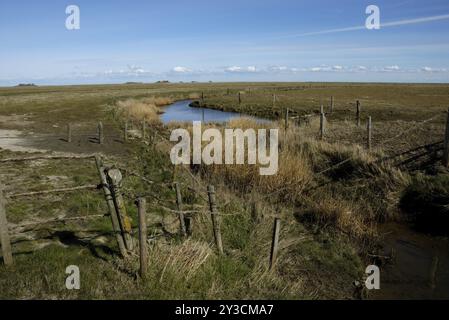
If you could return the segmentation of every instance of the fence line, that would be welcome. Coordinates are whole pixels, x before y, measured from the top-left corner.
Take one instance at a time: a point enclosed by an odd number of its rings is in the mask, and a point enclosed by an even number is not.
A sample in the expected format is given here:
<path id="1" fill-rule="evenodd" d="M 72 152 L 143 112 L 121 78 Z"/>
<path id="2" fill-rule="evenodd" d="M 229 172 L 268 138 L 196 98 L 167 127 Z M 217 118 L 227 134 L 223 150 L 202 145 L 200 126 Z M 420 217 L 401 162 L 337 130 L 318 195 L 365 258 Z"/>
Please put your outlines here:
<path id="1" fill-rule="evenodd" d="M 95 154 L 91 154 L 87 155 L 55 155 L 45 156 L 43 155 L 30 157 L 20 158 L 10 158 L 0 159 L 0 163 L 13 162 L 23 162 L 27 161 L 44 160 L 55 160 L 68 159 L 72 160 L 87 159 L 91 159 L 95 158 Z"/>
<path id="2" fill-rule="evenodd" d="M 110 215 L 108 214 L 96 214 L 94 215 L 80 216 L 70 217 L 66 217 L 50 219 L 39 221 L 26 223 L 18 224 L 13 226 L 12 229 L 17 229 L 24 228 L 32 226 L 44 224 L 55 223 L 70 221 L 84 220 L 98 218 L 107 217 Z"/>
<path id="3" fill-rule="evenodd" d="M 104 191 L 106 200 L 109 206 L 109 214 L 103 215 L 95 215 L 76 217 L 58 218 L 15 226 L 15 229 L 35 225 L 110 216 L 112 220 L 113 229 L 117 237 L 121 253 L 125 256 L 134 250 L 132 234 L 122 196 L 122 190 L 120 184 L 122 177 L 119 169 L 113 168 L 105 168 L 98 154 L 94 155 L 63 155 L 0 159 L 0 163 L 13 162 L 20 162 L 37 160 L 80 159 L 90 159 L 95 158 L 100 176 L 101 186 Z M 183 210 L 180 182 L 155 182 L 134 172 L 121 168 L 122 171 L 127 172 L 129 176 L 135 176 L 149 184 L 164 186 L 175 186 L 177 209 L 171 209 L 164 206 L 167 201 L 149 193 L 138 197 L 141 264 L 140 272 L 143 278 L 146 270 L 145 258 L 147 234 L 146 229 L 145 196 L 153 197 L 157 202 L 157 206 L 167 211 L 179 215 L 181 234 L 185 236 L 191 233 L 191 217 L 183 214 L 204 213 L 208 210 L 204 207 L 199 210 Z M 208 199 L 202 198 L 208 201 L 212 222 L 213 235 L 219 254 L 224 254 L 220 227 L 221 223 L 220 216 L 229 216 L 239 215 L 243 213 L 224 214 L 219 212 L 216 202 L 214 186 L 208 186 L 207 191 Z M 10 198 L 48 194 L 62 192 L 68 192 L 87 189 L 98 189 L 98 185 L 88 185 L 75 187 L 5 195 Z M 274 265 L 276 260 L 278 248 L 280 225 L 280 218 L 274 214 L 275 220 L 273 231 L 273 238 L 270 259 L 270 270 Z M 2 242 L 2 249 L 7 251 L 10 243 L 6 219 L 2 217 L 1 210 L 3 194 L 0 194 L 0 234 Z M 396 136 L 386 140 L 381 145 L 417 128 L 439 116 L 424 120 Z M 314 175 L 321 175 L 338 167 L 350 161 L 351 157 L 334 164 Z M 98 126 L 98 140 L 101 145 L 104 141 L 104 129 L 101 121 Z M 371 117 L 369 117 L 367 132 L 368 150 L 371 150 Z M 288 122 L 291 117 L 288 108 L 285 115 L 285 128 L 288 129 Z M 320 114 L 322 120 L 321 137 L 324 138 L 324 109 Z M 357 124 L 360 125 L 360 104 L 357 100 Z M 72 130 L 68 125 L 67 142 L 72 141 Z M 198 185 L 202 185 L 191 171 L 186 169 Z M 448 112 L 447 129 L 446 141 L 449 141 L 449 113 Z M 12 253 L 10 262 L 8 256 L 4 253 L 4 262 L 12 264 Z M 145 121 L 142 125 L 142 138 L 145 139 Z M 127 140 L 127 124 L 125 124 L 125 140 Z M 197 194 L 202 195 L 195 188 L 189 188 Z M 155 131 L 155 134 L 166 140 L 168 139 Z M 277 102 L 278 97 L 274 96 L 273 102 Z M 333 96 L 331 104 L 333 109 Z M 6 237 L 4 231 L 6 226 Z M 134 199 L 138 198 L 133 194 Z M 239 91 L 239 100 L 241 99 Z M 445 152 L 449 149 L 447 146 Z M 445 144 L 449 146 L 449 142 Z"/>
<path id="4" fill-rule="evenodd" d="M 7 194 L 6 197 L 13 198 L 22 197 L 26 197 L 38 195 L 42 195 L 49 194 L 58 193 L 71 192 L 80 190 L 93 189 L 98 189 L 98 185 L 86 185 L 82 186 L 75 187 L 56 189 L 39 191 L 24 193 Z"/>

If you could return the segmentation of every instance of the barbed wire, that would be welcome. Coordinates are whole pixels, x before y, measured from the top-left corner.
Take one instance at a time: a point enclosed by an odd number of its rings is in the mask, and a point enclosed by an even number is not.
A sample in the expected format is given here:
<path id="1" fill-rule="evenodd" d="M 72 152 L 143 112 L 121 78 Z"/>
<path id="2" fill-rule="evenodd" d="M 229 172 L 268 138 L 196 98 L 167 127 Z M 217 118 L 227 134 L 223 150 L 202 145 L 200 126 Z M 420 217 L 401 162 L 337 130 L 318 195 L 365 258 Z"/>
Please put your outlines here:
<path id="1" fill-rule="evenodd" d="M 84 220 L 88 219 L 101 218 L 108 217 L 111 215 L 109 214 L 96 214 L 94 215 L 81 216 L 71 217 L 61 217 L 50 219 L 39 221 L 30 222 L 19 224 L 13 225 L 12 224 L 11 229 L 16 229 L 39 225 L 44 224 L 57 223 L 69 221 Z"/>
<path id="2" fill-rule="evenodd" d="M 34 196 L 39 195 L 43 195 L 55 193 L 59 193 L 72 192 L 81 190 L 92 189 L 98 189 L 98 185 L 83 185 L 85 186 L 81 186 L 73 187 L 56 189 L 37 191 L 24 193 L 20 193 L 6 194 L 4 195 L 9 198 L 26 197 Z"/>

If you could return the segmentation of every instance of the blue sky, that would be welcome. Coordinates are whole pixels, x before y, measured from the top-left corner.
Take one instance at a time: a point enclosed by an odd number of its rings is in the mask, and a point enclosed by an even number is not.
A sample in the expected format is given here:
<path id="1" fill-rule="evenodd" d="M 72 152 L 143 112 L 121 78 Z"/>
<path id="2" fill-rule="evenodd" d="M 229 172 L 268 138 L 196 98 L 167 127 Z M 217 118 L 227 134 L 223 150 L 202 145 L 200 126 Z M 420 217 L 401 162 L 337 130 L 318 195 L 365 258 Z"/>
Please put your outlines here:
<path id="1" fill-rule="evenodd" d="M 138 0 L 46 0 L 34 1 L 16 0 L 12 1 L 0 0 L 0 85 L 5 86 L 25 82 L 41 84 L 121 83 L 128 81 L 151 82 L 158 80 L 184 81 L 342 81 L 417 82 L 449 82 L 449 0 L 316 0 L 312 1 L 256 0 L 189 0 L 142 1 Z M 380 8 L 381 30 L 370 30 L 363 28 L 367 15 L 364 11 L 368 5 L 376 5 Z M 77 5 L 80 9 L 80 30 L 67 30 L 65 26 L 67 5 Z"/>

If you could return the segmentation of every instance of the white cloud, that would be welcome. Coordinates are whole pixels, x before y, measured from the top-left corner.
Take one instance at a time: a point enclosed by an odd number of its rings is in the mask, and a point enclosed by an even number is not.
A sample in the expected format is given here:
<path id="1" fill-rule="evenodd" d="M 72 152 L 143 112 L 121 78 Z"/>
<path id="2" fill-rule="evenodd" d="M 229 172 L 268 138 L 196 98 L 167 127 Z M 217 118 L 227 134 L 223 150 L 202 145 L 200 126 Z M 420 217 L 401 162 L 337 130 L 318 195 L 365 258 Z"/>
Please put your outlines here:
<path id="1" fill-rule="evenodd" d="M 141 67 L 136 66 L 132 65 L 127 65 L 129 73 L 132 74 L 136 74 L 136 75 L 145 73 L 145 70 Z"/>
<path id="2" fill-rule="evenodd" d="M 257 70 L 256 66 L 249 66 L 245 67 L 235 66 L 231 66 L 226 68 L 225 69 L 226 72 L 237 73 L 242 73 L 246 72 L 253 73 L 258 72 L 258 68 Z"/>
<path id="3" fill-rule="evenodd" d="M 429 73 L 435 73 L 446 72 L 449 70 L 445 68 L 434 68 L 426 66 L 424 67 L 423 67 L 418 71 Z"/>
<path id="4" fill-rule="evenodd" d="M 98 74 L 98 73 L 95 75 L 102 75 L 110 77 L 127 76 L 134 76 L 132 77 L 139 76 L 147 76 L 152 74 L 151 72 L 147 71 L 143 68 L 138 66 L 131 65 L 127 65 L 127 69 L 126 70 L 122 69 L 118 70 L 118 71 L 110 69 Z"/>
<path id="5" fill-rule="evenodd" d="M 292 70 L 296 68 L 293 68 L 289 70 L 289 68 L 285 66 L 272 66 L 270 67 L 269 67 L 267 71 L 274 72 L 282 72 L 294 71 L 296 70 Z"/>
<path id="6" fill-rule="evenodd" d="M 397 65 L 393 65 L 391 66 L 387 66 L 383 68 L 383 71 L 390 72 L 395 71 L 399 71 L 400 69 L 401 68 Z"/>
<path id="7" fill-rule="evenodd" d="M 179 73 L 184 73 L 191 72 L 192 70 L 186 67 L 178 66 L 176 67 L 175 68 L 174 66 L 173 71 Z"/>
<path id="8" fill-rule="evenodd" d="M 239 72 L 243 69 L 241 67 L 237 66 L 232 66 L 225 69 L 225 70 L 229 72 Z"/>

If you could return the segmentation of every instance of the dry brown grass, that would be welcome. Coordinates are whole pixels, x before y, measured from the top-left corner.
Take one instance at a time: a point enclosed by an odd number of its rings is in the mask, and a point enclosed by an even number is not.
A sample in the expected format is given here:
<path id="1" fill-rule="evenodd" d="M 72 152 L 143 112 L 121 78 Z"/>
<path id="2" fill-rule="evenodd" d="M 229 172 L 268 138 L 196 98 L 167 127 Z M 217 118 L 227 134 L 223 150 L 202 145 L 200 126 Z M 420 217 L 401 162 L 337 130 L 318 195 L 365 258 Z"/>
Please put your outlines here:
<path id="1" fill-rule="evenodd" d="M 355 238 L 365 239 L 374 235 L 374 226 L 376 222 L 398 219 L 397 208 L 401 193 L 410 180 L 409 174 L 377 162 L 383 150 L 367 151 L 362 144 L 349 144 L 317 139 L 319 124 L 318 118 L 312 118 L 309 125 L 300 127 L 291 122 L 286 134 L 283 128 L 283 122 L 261 123 L 249 118 L 235 118 L 227 124 L 226 128 L 254 129 L 263 128 L 279 128 L 279 168 L 277 174 L 270 176 L 260 176 L 259 165 L 202 165 L 200 170 L 204 178 L 214 183 L 223 183 L 242 196 L 253 193 L 274 204 L 288 208 L 298 208 L 297 212 L 304 214 L 306 220 L 322 227 L 333 227 Z M 203 126 L 202 130 L 217 126 L 209 124 Z M 320 173 L 329 168 L 334 168 L 321 174 Z M 344 165 L 337 165 L 344 160 Z"/>
<path id="2" fill-rule="evenodd" d="M 200 94 L 198 93 L 190 93 L 188 96 L 189 99 L 191 100 L 195 100 L 200 99 Z"/>
<path id="3" fill-rule="evenodd" d="M 308 221 L 306 222 L 317 224 L 322 228 L 333 227 L 349 235 L 357 238 L 361 238 L 369 234 L 373 233 L 369 217 L 368 209 L 359 207 L 357 204 L 344 200 L 345 199 L 330 197 L 325 195 L 308 203 L 306 211 L 303 214 L 301 218 Z"/>
<path id="4" fill-rule="evenodd" d="M 286 134 L 279 123 L 259 123 L 249 118 L 239 118 L 231 121 L 225 128 L 239 128 L 243 130 L 250 128 L 269 128 L 280 127 L 279 136 L 281 148 L 279 152 L 279 168 L 277 174 L 270 176 L 260 176 L 259 165 L 221 165 L 201 166 L 201 172 L 211 181 L 224 181 L 227 186 L 243 195 L 253 191 L 273 203 L 281 204 L 287 207 L 299 207 L 307 215 L 307 220 L 323 227 L 332 226 L 355 238 L 363 238 L 374 234 L 373 224 L 377 221 L 394 218 L 394 210 L 399 200 L 400 193 L 407 183 L 409 176 L 399 170 L 376 163 L 378 153 L 374 152 L 369 153 L 360 145 L 348 145 L 317 140 L 313 133 L 317 131 L 316 119 L 311 121 L 310 126 L 298 127 L 292 124 Z M 323 175 L 318 173 L 343 161 L 347 162 L 342 166 L 337 166 Z M 214 125 L 207 125 L 208 129 Z M 319 187 L 324 184 L 325 188 Z"/>
<path id="5" fill-rule="evenodd" d="M 162 111 L 159 107 L 172 103 L 174 99 L 167 97 L 147 97 L 149 98 L 137 99 L 130 99 L 119 101 L 116 105 L 117 113 L 126 118 L 129 119 L 138 121 L 145 120 L 148 122 L 153 123 L 159 122 L 159 117 Z"/>
<path id="6" fill-rule="evenodd" d="M 161 283 L 167 275 L 179 277 L 184 280 L 187 280 L 194 276 L 198 270 L 209 258 L 214 253 L 208 244 L 204 242 L 200 242 L 189 239 L 179 244 L 170 243 L 168 246 L 163 243 L 158 243 L 150 249 L 149 258 L 153 265 L 159 266 L 160 271 L 159 280 Z"/>

